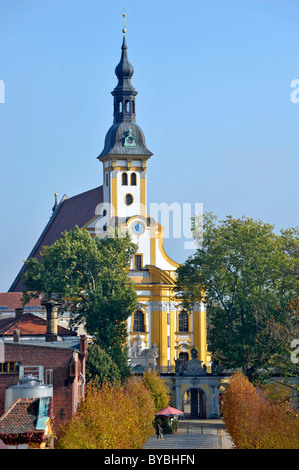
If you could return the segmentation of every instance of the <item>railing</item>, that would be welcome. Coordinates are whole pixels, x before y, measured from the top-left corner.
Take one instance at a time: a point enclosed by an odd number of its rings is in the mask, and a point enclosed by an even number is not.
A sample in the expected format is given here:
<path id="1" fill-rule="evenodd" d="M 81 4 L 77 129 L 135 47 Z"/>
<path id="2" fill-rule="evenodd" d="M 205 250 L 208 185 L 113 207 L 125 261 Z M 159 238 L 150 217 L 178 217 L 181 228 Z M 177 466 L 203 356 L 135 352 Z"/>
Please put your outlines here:
<path id="1" fill-rule="evenodd" d="M 37 379 L 41 382 L 44 383 L 44 370 L 43 366 L 37 366 L 31 365 L 33 366 L 20 366 L 19 371 L 19 378 L 20 380 L 27 377 L 33 377 Z"/>
<path id="2" fill-rule="evenodd" d="M 156 366 L 155 369 L 158 373 L 175 373 L 175 367 L 174 365 L 172 366 Z"/>
<path id="3" fill-rule="evenodd" d="M 175 373 L 175 365 L 170 365 L 172 366 L 156 366 L 155 369 L 158 373 L 162 373 L 167 374 L 167 373 L 171 374 Z M 210 364 L 208 364 L 206 368 L 206 372 L 208 375 L 212 375 L 212 369 Z M 205 375 L 207 374 L 202 374 Z M 218 375 L 217 373 L 216 375 Z"/>
<path id="4" fill-rule="evenodd" d="M 36 366 L 32 365 L 34 366 L 20 366 L 19 369 L 19 378 L 20 380 L 27 377 L 32 377 L 38 379 L 41 383 L 45 383 L 49 385 L 53 385 L 53 369 L 46 369 L 45 370 L 43 366 Z"/>

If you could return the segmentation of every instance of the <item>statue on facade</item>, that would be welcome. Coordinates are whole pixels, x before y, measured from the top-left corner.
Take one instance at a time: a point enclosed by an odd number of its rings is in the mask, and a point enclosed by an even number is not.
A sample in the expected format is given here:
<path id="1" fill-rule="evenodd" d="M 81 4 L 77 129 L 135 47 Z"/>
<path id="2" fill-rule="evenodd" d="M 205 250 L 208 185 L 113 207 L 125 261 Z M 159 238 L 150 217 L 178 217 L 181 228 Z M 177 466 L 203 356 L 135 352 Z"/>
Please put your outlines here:
<path id="1" fill-rule="evenodd" d="M 178 375 L 182 375 L 183 371 L 183 361 L 180 359 L 176 359 L 175 362 L 175 374 Z"/>
<path id="2" fill-rule="evenodd" d="M 139 335 L 134 338 L 136 338 L 136 342 L 135 340 L 131 349 L 131 357 L 141 356 L 143 347 L 142 343 L 142 339 L 140 335 Z"/>
<path id="3" fill-rule="evenodd" d="M 158 352 L 158 348 L 156 343 L 155 342 L 152 346 L 152 353 L 154 358 L 157 359 L 159 357 Z"/>
<path id="4" fill-rule="evenodd" d="M 191 348 L 191 360 L 184 363 L 184 362 L 179 359 L 178 358 L 175 362 L 175 371 L 176 375 L 187 375 L 200 376 L 205 375 L 207 374 L 207 370 L 206 365 L 201 366 L 203 361 L 198 360 L 198 352 L 195 348 Z"/>
<path id="5" fill-rule="evenodd" d="M 214 375 L 218 375 L 219 369 L 219 361 L 215 359 L 212 362 L 211 371 L 212 369 L 212 374 Z"/>
<path id="6" fill-rule="evenodd" d="M 144 343 L 141 336 L 137 335 L 134 342 L 130 352 L 130 358 L 131 368 L 135 371 L 140 372 L 149 369 L 154 370 L 156 366 L 157 362 L 157 358 L 159 357 L 158 352 L 158 348 L 155 342 L 151 348 L 144 348 Z"/>

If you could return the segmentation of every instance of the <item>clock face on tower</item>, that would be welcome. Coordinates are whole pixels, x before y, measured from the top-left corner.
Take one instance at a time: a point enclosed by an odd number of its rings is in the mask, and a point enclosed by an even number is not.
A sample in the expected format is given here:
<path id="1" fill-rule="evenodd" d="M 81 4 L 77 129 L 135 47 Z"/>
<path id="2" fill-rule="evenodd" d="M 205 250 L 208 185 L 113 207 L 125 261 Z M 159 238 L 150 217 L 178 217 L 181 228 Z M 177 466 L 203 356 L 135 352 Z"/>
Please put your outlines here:
<path id="1" fill-rule="evenodd" d="M 134 234 L 139 236 L 143 234 L 145 230 L 145 227 L 143 223 L 139 221 L 135 221 L 131 227 L 131 229 Z"/>

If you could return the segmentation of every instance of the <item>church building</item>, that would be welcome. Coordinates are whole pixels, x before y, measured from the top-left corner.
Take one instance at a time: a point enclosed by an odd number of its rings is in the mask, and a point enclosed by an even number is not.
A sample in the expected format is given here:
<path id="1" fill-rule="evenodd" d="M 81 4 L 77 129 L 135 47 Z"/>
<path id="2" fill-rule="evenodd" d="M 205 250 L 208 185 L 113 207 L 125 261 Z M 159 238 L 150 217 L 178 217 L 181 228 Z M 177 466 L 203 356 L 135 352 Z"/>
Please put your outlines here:
<path id="1" fill-rule="evenodd" d="M 29 256 L 39 257 L 42 246 L 54 243 L 64 230 L 71 230 L 76 225 L 87 230 L 92 236 L 107 237 L 116 226 L 119 230 L 129 231 L 133 242 L 138 245 L 138 250 L 132 261 L 129 274 L 134 282 L 138 298 L 138 308 L 130 317 L 127 324 L 131 366 L 136 373 L 141 373 L 148 368 L 154 368 L 161 374 L 169 388 L 173 406 L 195 417 L 209 418 L 218 416 L 218 378 L 209 361 L 206 336 L 206 313 L 203 303 L 195 304 L 193 311 L 185 311 L 175 297 L 174 289 L 178 264 L 167 255 L 163 246 L 163 227 L 148 214 L 147 188 L 148 170 L 152 154 L 146 145 L 144 133 L 136 122 L 136 102 L 137 92 L 131 82 L 134 70 L 128 59 L 125 29 L 123 29 L 123 38 L 120 61 L 115 69 L 117 84 L 112 92 L 113 100 L 113 122 L 106 135 L 103 149 L 98 158 L 103 174 L 102 185 L 70 198 L 64 196 L 59 204 L 56 199 L 51 218 Z M 23 267 L 11 287 L 10 292 L 22 292 Z"/>

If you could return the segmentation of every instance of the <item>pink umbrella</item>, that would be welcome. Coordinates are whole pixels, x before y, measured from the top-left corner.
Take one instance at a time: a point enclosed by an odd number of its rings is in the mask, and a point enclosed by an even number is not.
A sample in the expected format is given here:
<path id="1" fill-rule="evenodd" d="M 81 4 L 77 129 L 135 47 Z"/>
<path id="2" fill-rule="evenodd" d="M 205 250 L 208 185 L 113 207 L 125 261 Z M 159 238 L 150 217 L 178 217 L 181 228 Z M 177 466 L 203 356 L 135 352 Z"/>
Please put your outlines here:
<path id="1" fill-rule="evenodd" d="M 7 449 L 8 448 L 6 444 L 0 439 L 0 449 Z"/>
<path id="2" fill-rule="evenodd" d="M 154 415 L 159 416 L 166 416 L 175 415 L 184 414 L 183 412 L 175 408 L 168 406 L 157 413 Z"/>

